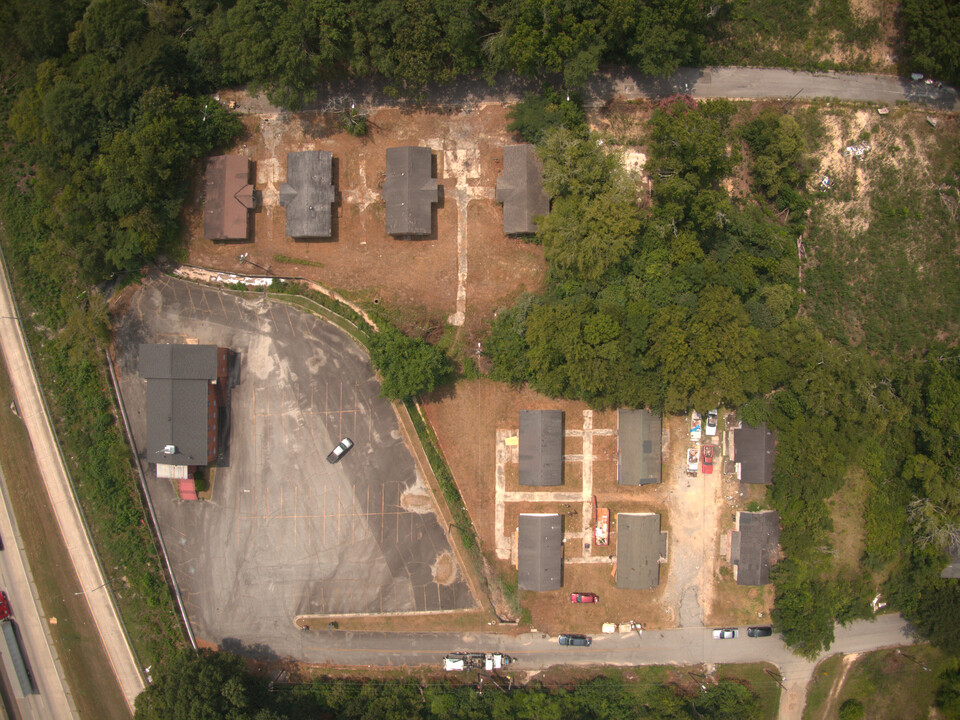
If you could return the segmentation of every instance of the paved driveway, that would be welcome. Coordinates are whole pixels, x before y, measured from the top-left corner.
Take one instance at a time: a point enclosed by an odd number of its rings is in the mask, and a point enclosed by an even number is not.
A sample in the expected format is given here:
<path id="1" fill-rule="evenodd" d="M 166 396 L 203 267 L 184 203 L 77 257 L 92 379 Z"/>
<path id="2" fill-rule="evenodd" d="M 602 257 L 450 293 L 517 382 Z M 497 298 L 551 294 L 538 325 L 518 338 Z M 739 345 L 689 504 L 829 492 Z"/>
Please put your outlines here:
<path id="1" fill-rule="evenodd" d="M 164 277 L 154 277 L 135 292 L 118 324 L 117 361 L 122 393 L 175 575 L 183 592 L 190 621 L 199 639 L 268 656 L 292 652 L 293 617 L 302 614 L 378 613 L 449 610 L 476 605 L 459 571 L 435 578 L 438 566 L 456 567 L 445 533 L 427 500 L 427 490 L 402 439 L 392 406 L 378 397 L 379 387 L 365 352 L 344 332 L 318 318 L 252 292 L 243 297 Z M 194 340 L 231 348 L 239 355 L 230 402 L 231 430 L 224 466 L 216 469 L 209 502 L 180 502 L 170 481 L 157 480 L 145 452 L 145 382 L 136 374 L 140 342 L 186 342 Z M 357 443 L 338 465 L 329 465 L 324 457 L 344 435 Z"/>

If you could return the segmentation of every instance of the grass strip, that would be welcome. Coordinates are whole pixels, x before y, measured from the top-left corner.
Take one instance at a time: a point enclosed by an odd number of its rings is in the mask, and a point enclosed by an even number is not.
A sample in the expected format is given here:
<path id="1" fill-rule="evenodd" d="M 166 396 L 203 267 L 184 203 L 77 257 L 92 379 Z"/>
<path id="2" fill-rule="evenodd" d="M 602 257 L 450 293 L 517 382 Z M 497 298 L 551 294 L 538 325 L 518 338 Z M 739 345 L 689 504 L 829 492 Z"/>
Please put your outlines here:
<path id="1" fill-rule="evenodd" d="M 324 267 L 323 263 L 305 258 L 299 258 L 276 253 L 273 257 L 274 262 L 282 264 L 294 265 L 321 268 Z"/>

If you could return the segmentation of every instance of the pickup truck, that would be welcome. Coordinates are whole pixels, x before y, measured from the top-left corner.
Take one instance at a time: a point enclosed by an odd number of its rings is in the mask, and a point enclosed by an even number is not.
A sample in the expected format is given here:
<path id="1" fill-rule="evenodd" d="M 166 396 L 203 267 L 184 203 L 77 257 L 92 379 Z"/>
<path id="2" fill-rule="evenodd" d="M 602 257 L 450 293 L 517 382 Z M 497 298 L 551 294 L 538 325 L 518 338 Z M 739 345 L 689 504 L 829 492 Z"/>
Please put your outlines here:
<path id="1" fill-rule="evenodd" d="M 687 452 L 687 473 L 693 475 L 697 474 L 699 467 L 699 452 L 696 448 L 690 447 Z"/>
<path id="2" fill-rule="evenodd" d="M 700 414 L 695 410 L 691 413 L 690 436 L 692 442 L 699 442 L 702 437 L 702 422 Z"/>

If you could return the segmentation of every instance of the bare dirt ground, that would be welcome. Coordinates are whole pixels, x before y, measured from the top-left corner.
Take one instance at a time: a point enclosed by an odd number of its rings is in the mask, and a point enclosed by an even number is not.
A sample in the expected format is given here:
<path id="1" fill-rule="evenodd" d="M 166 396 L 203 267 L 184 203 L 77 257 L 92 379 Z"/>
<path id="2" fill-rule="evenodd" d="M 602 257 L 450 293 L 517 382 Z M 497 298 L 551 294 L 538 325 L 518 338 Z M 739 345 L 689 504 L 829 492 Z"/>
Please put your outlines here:
<path id="1" fill-rule="evenodd" d="M 582 403 L 548 399 L 527 388 L 518 391 L 490 380 L 462 381 L 429 399 L 424 406 L 456 479 L 485 551 L 498 559 L 498 567 L 507 577 L 515 577 L 513 533 L 521 512 L 557 512 L 565 517 L 564 586 L 556 592 L 523 593 L 523 604 L 530 612 L 533 626 L 544 632 L 576 631 L 596 632 L 602 622 L 625 623 L 633 619 L 650 628 L 710 624 L 717 608 L 740 601 L 749 589 L 722 586 L 720 550 L 722 519 L 745 500 L 739 496 L 736 482 L 721 480 L 719 456 L 716 473 L 688 478 L 683 467 L 689 438 L 686 417 L 664 417 L 663 484 L 636 488 L 616 485 L 617 438 L 616 412 L 592 412 Z M 613 521 L 619 512 L 660 512 L 662 529 L 669 533 L 667 562 L 662 566 L 660 587 L 649 591 L 629 591 L 615 588 L 616 528 L 612 527 L 609 546 L 602 547 L 585 542 L 592 527 L 593 496 L 600 507 L 609 507 Z M 563 409 L 565 413 L 565 482 L 561 488 L 530 488 L 517 485 L 516 447 L 505 445 L 505 438 L 516 436 L 519 409 Z M 570 604 L 570 592 L 595 592 L 601 597 L 599 606 Z M 498 453 L 504 474 L 501 518 L 497 517 L 497 485 Z M 755 592 L 768 604 L 768 592 Z M 737 496 L 732 502 L 724 498 L 731 492 Z"/>
<path id="2" fill-rule="evenodd" d="M 505 106 L 490 103 L 470 112 L 382 109 L 371 114 L 369 135 L 359 140 L 339 130 L 335 115 L 318 113 L 262 113 L 242 116 L 247 132 L 230 151 L 256 160 L 257 188 L 263 191 L 263 208 L 255 214 L 253 242 L 215 243 L 202 239 L 201 177 L 197 173 L 192 202 L 185 207 L 184 222 L 189 263 L 235 272 L 242 270 L 239 254 L 248 253 L 249 260 L 277 275 L 305 277 L 365 300 L 380 298 L 389 306 L 399 307 L 467 327 L 469 341 L 479 337 L 496 308 L 507 303 L 520 292 L 539 290 L 545 271 L 541 248 L 503 235 L 501 206 L 495 200 L 496 179 L 502 169 L 502 146 L 519 141 L 506 130 Z M 434 151 L 442 201 L 435 209 L 434 232 L 422 240 L 397 240 L 385 233 L 381 186 L 385 175 L 385 148 L 404 145 L 427 145 Z M 285 209 L 279 205 L 279 187 L 284 181 L 287 152 L 326 149 L 334 154 L 334 177 L 338 200 L 334 207 L 333 237 L 329 240 L 295 241 L 285 235 Z"/>

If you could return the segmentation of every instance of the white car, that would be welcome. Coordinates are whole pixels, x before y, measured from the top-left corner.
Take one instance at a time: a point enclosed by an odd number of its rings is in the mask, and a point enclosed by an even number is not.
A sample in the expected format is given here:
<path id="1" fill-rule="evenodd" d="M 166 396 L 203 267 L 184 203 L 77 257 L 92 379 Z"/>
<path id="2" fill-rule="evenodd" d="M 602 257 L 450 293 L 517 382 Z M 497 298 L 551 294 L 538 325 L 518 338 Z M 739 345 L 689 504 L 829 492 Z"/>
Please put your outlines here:
<path id="1" fill-rule="evenodd" d="M 343 438 L 340 442 L 328 455 L 326 459 L 329 463 L 334 464 L 338 462 L 354 445 L 353 441 L 349 438 Z"/>
<path id="2" fill-rule="evenodd" d="M 705 432 L 706 436 L 711 437 L 717 435 L 718 419 L 718 410 L 712 410 L 707 413 L 705 424 Z"/>
<path id="3" fill-rule="evenodd" d="M 739 635 L 737 628 L 724 628 L 722 629 L 713 629 L 713 639 L 736 639 Z"/>

